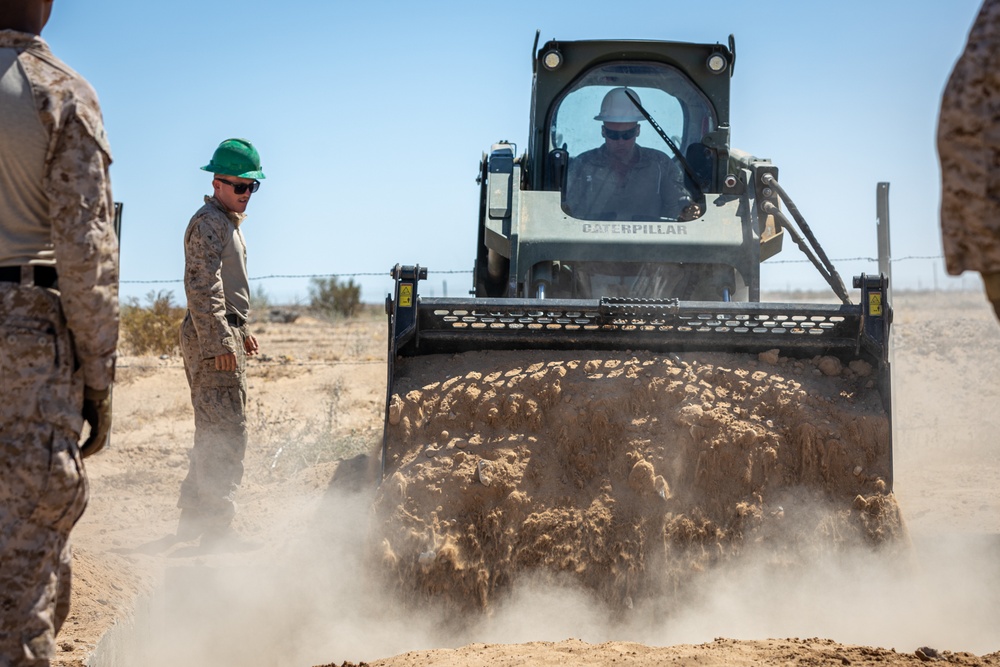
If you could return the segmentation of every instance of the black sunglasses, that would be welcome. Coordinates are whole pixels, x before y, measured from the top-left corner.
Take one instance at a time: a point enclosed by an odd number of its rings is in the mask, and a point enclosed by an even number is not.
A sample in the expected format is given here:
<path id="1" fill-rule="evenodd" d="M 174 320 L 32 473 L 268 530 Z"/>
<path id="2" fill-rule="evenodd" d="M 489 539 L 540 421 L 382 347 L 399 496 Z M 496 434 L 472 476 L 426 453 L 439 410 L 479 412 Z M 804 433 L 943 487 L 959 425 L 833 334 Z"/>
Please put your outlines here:
<path id="1" fill-rule="evenodd" d="M 628 140 L 637 136 L 639 132 L 639 127 L 637 124 L 636 126 L 627 130 L 618 131 L 610 129 L 605 126 L 602 126 L 605 137 L 612 140 Z"/>
<path id="2" fill-rule="evenodd" d="M 260 181 L 254 180 L 250 183 L 234 183 L 221 178 L 216 178 L 216 180 L 233 187 L 233 190 L 236 195 L 242 195 L 249 189 L 251 193 L 257 192 L 260 186 Z"/>

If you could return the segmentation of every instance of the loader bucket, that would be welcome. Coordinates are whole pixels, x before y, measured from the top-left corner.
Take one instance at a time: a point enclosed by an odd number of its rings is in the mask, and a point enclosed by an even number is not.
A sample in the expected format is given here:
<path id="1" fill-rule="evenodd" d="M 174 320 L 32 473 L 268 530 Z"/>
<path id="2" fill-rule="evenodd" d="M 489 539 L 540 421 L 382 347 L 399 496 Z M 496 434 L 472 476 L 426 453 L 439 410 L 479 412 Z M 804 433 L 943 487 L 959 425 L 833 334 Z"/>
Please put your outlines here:
<path id="1" fill-rule="evenodd" d="M 420 298 L 418 282 L 426 277 L 426 267 L 397 265 L 391 272 L 395 280 L 394 298 L 386 299 L 390 331 L 389 341 L 387 406 L 393 391 L 396 364 L 406 357 L 492 350 L 643 350 L 666 353 L 701 351 L 754 354 L 777 350 L 786 356 L 800 357 L 833 356 L 845 363 L 862 360 L 873 368 L 885 413 L 891 418 L 891 376 L 889 346 L 892 312 L 887 299 L 888 279 L 863 275 L 854 279 L 854 286 L 861 290 L 860 304 L 813 304 L 741 302 L 683 302 L 675 300 L 603 298 L 599 300 L 579 300 Z M 887 452 L 891 472 L 891 440 Z M 891 476 L 886 481 L 891 491 Z"/>

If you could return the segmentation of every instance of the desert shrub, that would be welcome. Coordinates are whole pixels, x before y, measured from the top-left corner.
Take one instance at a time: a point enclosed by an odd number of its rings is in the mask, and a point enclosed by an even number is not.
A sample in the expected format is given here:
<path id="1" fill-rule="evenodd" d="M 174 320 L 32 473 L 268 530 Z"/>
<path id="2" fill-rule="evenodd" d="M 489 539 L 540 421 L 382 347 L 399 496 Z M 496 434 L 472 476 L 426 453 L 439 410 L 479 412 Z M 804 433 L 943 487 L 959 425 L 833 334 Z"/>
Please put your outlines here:
<path id="1" fill-rule="evenodd" d="M 324 314 L 331 315 L 340 315 L 346 317 L 354 317 L 358 312 L 361 306 L 360 299 L 360 286 L 355 283 L 353 278 L 343 282 L 339 281 L 335 276 L 326 278 L 312 278 L 309 289 L 311 308 Z"/>
<path id="2" fill-rule="evenodd" d="M 143 306 L 137 298 L 130 297 L 122 307 L 120 321 L 122 347 L 128 352 L 135 355 L 156 354 L 174 354 L 179 347 L 179 333 L 186 309 L 173 303 L 173 293 L 169 291 L 149 292 L 146 296 L 147 305 Z"/>
<path id="3" fill-rule="evenodd" d="M 261 465 L 271 475 L 288 476 L 323 463 L 346 459 L 376 451 L 381 444 L 381 406 L 376 406 L 369 422 L 378 424 L 378 428 L 357 429 L 342 424 L 340 418 L 346 411 L 349 393 L 343 379 L 337 378 L 332 383 L 315 388 L 325 395 L 324 409 L 308 415 L 295 415 L 283 401 L 265 403 L 251 399 L 248 411 L 248 425 L 255 451 L 264 453 Z M 250 465 L 249 474 L 256 474 Z"/>

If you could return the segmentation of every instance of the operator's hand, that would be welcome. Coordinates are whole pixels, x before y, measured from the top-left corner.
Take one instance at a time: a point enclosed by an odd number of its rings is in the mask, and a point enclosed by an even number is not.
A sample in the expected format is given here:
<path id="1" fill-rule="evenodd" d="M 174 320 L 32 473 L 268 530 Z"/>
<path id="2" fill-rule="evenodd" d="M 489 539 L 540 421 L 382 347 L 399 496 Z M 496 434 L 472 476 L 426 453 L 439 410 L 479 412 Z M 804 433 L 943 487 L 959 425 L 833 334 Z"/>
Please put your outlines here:
<path id="1" fill-rule="evenodd" d="M 105 447 L 109 439 L 112 421 L 112 407 L 110 387 L 103 390 L 96 390 L 86 385 L 84 392 L 84 399 L 82 411 L 83 418 L 90 426 L 90 433 L 87 439 L 80 447 L 82 456 L 86 458 L 98 452 Z"/>
<path id="2" fill-rule="evenodd" d="M 251 334 L 247 334 L 245 339 L 244 344 L 245 351 L 248 356 L 252 356 L 256 355 L 259 349 L 258 342 L 256 338 Z"/>
<path id="3" fill-rule="evenodd" d="M 690 221 L 699 218 L 704 213 L 698 203 L 691 203 L 683 209 L 679 217 L 679 221 Z"/>
<path id="4" fill-rule="evenodd" d="M 215 356 L 215 369 L 218 371 L 235 371 L 237 366 L 236 354 L 231 352 Z"/>

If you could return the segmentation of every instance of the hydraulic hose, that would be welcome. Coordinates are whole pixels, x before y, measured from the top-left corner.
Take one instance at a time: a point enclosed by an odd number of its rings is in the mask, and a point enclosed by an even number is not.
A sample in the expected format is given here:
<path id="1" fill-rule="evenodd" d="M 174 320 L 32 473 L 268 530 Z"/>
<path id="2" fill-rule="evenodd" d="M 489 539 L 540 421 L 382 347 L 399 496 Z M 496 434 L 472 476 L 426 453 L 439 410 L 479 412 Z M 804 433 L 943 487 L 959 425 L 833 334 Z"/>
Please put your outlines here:
<path id="1" fill-rule="evenodd" d="M 779 208 L 771 202 L 766 202 L 763 207 L 765 213 L 773 215 L 779 226 L 788 232 L 794 241 L 831 287 L 844 304 L 851 304 L 851 300 L 841 279 L 834 269 L 824 266 L 810 247 Z"/>
<path id="2" fill-rule="evenodd" d="M 788 194 L 771 173 L 765 173 L 762 177 L 763 184 L 773 188 L 784 202 L 792 216 L 816 253 L 826 270 L 824 277 L 840 298 L 846 303 L 850 303 L 845 286 L 840 276 L 813 234 L 809 226 Z M 790 229 L 787 218 L 784 218 L 785 228 Z M 814 264 L 819 268 L 819 264 L 814 260 Z M 801 249 L 802 244 L 797 241 Z"/>

